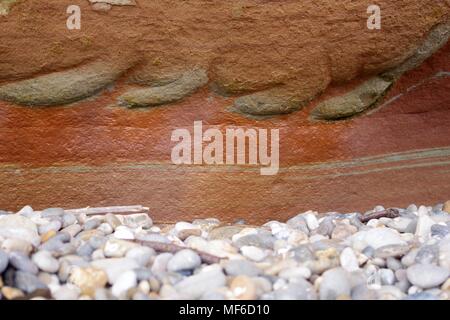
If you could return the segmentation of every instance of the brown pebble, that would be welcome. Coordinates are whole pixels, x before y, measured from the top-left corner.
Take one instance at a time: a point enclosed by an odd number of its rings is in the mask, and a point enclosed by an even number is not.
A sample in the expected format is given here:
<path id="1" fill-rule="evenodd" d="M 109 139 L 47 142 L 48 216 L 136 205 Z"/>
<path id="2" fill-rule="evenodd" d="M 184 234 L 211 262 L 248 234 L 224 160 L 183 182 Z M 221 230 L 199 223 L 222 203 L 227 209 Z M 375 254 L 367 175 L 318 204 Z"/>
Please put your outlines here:
<path id="1" fill-rule="evenodd" d="M 179 239 L 183 241 L 189 237 L 190 236 L 201 236 L 202 232 L 200 229 L 183 229 L 185 230 L 180 230 L 177 235 Z"/>
<path id="2" fill-rule="evenodd" d="M 450 214 L 450 200 L 446 201 L 444 204 L 443 211 L 444 211 Z"/>
<path id="3" fill-rule="evenodd" d="M 159 292 L 160 288 L 160 284 L 158 280 L 156 278 L 152 277 L 149 279 L 150 289 L 153 292 Z"/>
<path id="4" fill-rule="evenodd" d="M 100 269 L 90 268 L 77 268 L 71 272 L 69 281 L 77 286 L 81 289 L 82 294 L 87 296 L 94 297 L 96 289 L 105 287 L 108 281 L 107 275 L 104 271 Z"/>
<path id="5" fill-rule="evenodd" d="M 1 289 L 1 291 L 3 296 L 8 300 L 12 300 L 21 298 L 25 297 L 24 293 L 21 290 L 14 288 L 6 286 Z"/>
<path id="6" fill-rule="evenodd" d="M 445 283 L 442 285 L 441 289 L 444 291 L 450 291 L 450 279 L 447 279 Z"/>

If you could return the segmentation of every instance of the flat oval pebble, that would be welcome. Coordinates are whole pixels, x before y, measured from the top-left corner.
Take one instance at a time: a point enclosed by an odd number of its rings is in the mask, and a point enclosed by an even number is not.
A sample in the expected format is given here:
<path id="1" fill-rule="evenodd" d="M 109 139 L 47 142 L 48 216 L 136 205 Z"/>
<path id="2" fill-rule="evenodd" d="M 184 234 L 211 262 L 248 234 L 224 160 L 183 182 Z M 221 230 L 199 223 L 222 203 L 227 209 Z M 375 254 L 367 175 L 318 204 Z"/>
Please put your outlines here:
<path id="1" fill-rule="evenodd" d="M 119 226 L 115 229 L 114 236 L 114 237 L 118 239 L 129 240 L 134 240 L 135 238 L 133 231 L 129 228 L 125 226 Z"/>
<path id="2" fill-rule="evenodd" d="M 407 269 L 407 275 L 408 279 L 412 284 L 425 289 L 436 287 L 440 285 L 446 281 L 450 274 L 448 269 L 434 265 L 430 264 L 415 264 Z"/>
<path id="3" fill-rule="evenodd" d="M 31 260 L 28 256 L 20 252 L 13 252 L 9 254 L 9 260 L 11 265 L 18 270 L 23 271 L 27 273 L 33 274 L 37 274 L 39 272 L 38 268 Z"/>
<path id="4" fill-rule="evenodd" d="M 142 246 L 132 248 L 126 253 L 126 257 L 129 258 L 134 259 L 140 266 L 144 267 L 148 265 L 152 257 L 156 255 L 155 251 L 151 248 Z"/>
<path id="5" fill-rule="evenodd" d="M 59 264 L 58 260 L 54 258 L 50 252 L 46 251 L 39 251 L 33 255 L 32 260 L 41 270 L 46 272 L 53 273 L 57 272 L 59 269 Z"/>
<path id="6" fill-rule="evenodd" d="M 258 262 L 263 260 L 267 255 L 261 248 L 253 246 L 244 246 L 240 248 L 242 255 L 251 260 Z"/>
<path id="7" fill-rule="evenodd" d="M 192 250 L 188 249 L 185 249 L 178 252 L 168 261 L 167 266 L 167 270 L 175 272 L 183 270 L 189 270 L 197 268 L 201 264 L 201 260 L 198 254 Z"/>
<path id="8" fill-rule="evenodd" d="M 221 269 L 218 265 L 210 265 L 212 266 L 205 267 L 202 271 L 179 282 L 175 285 L 175 289 L 181 294 L 193 299 L 197 299 L 207 292 L 216 288 L 222 287 L 226 285 L 226 278 Z"/>
<path id="9" fill-rule="evenodd" d="M 15 274 L 15 286 L 22 291 L 28 294 L 34 293 L 35 292 L 39 290 L 46 291 L 48 291 L 48 287 L 35 275 L 30 273 L 21 271 L 17 271 Z"/>
<path id="10" fill-rule="evenodd" d="M 237 259 L 235 260 L 228 260 L 225 265 L 224 269 L 227 275 L 233 276 L 244 275 L 252 277 L 259 275 L 261 271 L 254 263 L 246 260 Z"/>
<path id="11" fill-rule="evenodd" d="M 88 220 L 84 223 L 84 230 L 90 230 L 95 229 L 103 222 L 100 219 L 96 218 L 92 218 Z"/>
<path id="12" fill-rule="evenodd" d="M 375 257 L 380 258 L 397 257 L 400 257 L 404 255 L 409 252 L 410 248 L 408 245 L 399 245 L 395 244 L 393 245 L 388 245 L 380 247 L 379 248 L 375 250 L 374 255 Z"/>
<path id="13" fill-rule="evenodd" d="M 54 217 L 56 216 L 57 217 L 63 216 L 65 212 L 64 209 L 60 208 L 46 208 L 48 209 L 44 209 L 41 213 L 41 217 L 45 218 Z"/>

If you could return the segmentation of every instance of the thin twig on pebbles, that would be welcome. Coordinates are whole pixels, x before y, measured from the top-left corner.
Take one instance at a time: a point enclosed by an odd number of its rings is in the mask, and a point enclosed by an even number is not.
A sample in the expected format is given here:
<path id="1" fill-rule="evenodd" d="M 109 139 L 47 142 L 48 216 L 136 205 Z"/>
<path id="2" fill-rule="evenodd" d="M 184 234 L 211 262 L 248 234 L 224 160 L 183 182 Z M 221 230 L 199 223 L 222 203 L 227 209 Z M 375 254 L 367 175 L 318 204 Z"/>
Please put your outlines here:
<path id="1" fill-rule="evenodd" d="M 104 214 L 108 214 L 108 213 L 124 215 L 128 214 L 145 213 L 149 213 L 149 207 L 144 207 L 140 205 L 135 205 L 133 206 L 121 206 L 99 207 L 89 207 L 77 209 L 73 209 L 65 210 L 65 212 L 77 215 L 80 214 L 93 215 Z"/>
<path id="2" fill-rule="evenodd" d="M 392 218 L 392 219 L 400 216 L 398 209 L 390 208 L 382 211 L 370 213 L 360 217 L 360 221 L 363 223 L 366 223 L 373 219 L 379 219 L 384 217 L 388 218 Z"/>
<path id="3" fill-rule="evenodd" d="M 186 247 L 185 247 L 170 243 L 165 243 L 153 241 L 135 241 L 140 244 L 154 249 L 155 251 L 162 252 L 176 253 L 180 251 L 185 249 L 189 249 L 195 251 L 200 257 L 203 262 L 209 264 L 213 264 L 218 263 L 220 262 L 220 258 L 211 254 L 197 250 Z"/>

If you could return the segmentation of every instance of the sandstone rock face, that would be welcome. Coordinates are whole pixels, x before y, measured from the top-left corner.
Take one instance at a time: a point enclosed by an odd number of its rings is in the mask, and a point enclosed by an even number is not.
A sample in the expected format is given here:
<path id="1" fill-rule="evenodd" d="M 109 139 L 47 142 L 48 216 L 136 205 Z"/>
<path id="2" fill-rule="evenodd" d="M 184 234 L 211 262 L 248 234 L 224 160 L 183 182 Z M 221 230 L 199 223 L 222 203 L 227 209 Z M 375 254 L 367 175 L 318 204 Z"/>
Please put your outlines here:
<path id="1" fill-rule="evenodd" d="M 416 66 L 447 42 L 450 31 L 448 2 L 444 0 L 381 2 L 383 21 L 381 30 L 371 30 L 366 26 L 368 2 L 347 0 L 337 5 L 334 1 L 324 0 L 309 3 L 249 0 L 236 4 L 218 1 L 192 0 L 174 6 L 170 1 L 142 1 L 137 7 L 135 1 L 123 0 L 98 0 L 81 2 L 83 27 L 75 32 L 66 28 L 64 9 L 73 3 L 69 1 L 48 1 L 26 0 L 16 4 L 12 13 L 0 21 L 2 29 L 0 39 L 9 45 L 1 51 L 0 81 L 10 83 L 0 86 L 0 99 L 24 105 L 62 105 L 88 97 L 116 81 L 125 73 L 130 82 L 142 86 L 138 89 L 132 88 L 119 99 L 122 105 L 133 107 L 146 107 L 169 103 L 180 100 L 207 84 L 219 94 L 245 94 L 236 100 L 231 110 L 257 116 L 288 113 L 297 110 L 322 93 L 330 84 L 348 81 L 358 76 L 388 72 L 392 78 Z M 344 108 L 342 101 L 336 101 L 338 113 L 324 114 L 329 107 L 319 109 L 322 118 L 333 118 L 357 114 L 372 106 L 389 86 L 381 86 L 372 92 L 370 84 L 360 88 L 370 98 L 360 99 L 357 108 Z M 89 3 L 112 5 L 119 7 L 107 14 L 99 16 L 97 12 L 88 7 Z M 45 23 L 40 22 L 40 17 L 45 15 Z M 23 50 L 26 45 L 34 50 Z"/>
<path id="2" fill-rule="evenodd" d="M 364 210 L 380 203 L 402 207 L 414 203 L 436 203 L 448 200 L 450 172 L 450 76 L 448 33 L 449 1 L 381 0 L 382 30 L 369 30 L 366 26 L 368 1 L 343 0 L 337 5 L 335 1 L 216 1 L 194 0 L 178 2 L 159 0 L 150 1 L 24 0 L 15 2 L 2 0 L 1 7 L 8 8 L 0 19 L 0 209 L 15 210 L 28 203 L 37 208 L 123 205 L 135 203 L 148 206 L 156 222 L 216 216 L 227 222 L 241 217 L 249 222 L 282 219 L 308 209 L 347 211 Z M 191 128 L 195 120 L 203 120 L 205 130 L 212 127 L 275 128 L 280 129 L 280 170 L 277 176 L 260 176 L 255 168 L 243 166 L 178 166 L 171 163 L 171 132 L 178 128 Z M 68 5 L 79 5 L 82 13 L 81 30 L 67 30 Z"/>

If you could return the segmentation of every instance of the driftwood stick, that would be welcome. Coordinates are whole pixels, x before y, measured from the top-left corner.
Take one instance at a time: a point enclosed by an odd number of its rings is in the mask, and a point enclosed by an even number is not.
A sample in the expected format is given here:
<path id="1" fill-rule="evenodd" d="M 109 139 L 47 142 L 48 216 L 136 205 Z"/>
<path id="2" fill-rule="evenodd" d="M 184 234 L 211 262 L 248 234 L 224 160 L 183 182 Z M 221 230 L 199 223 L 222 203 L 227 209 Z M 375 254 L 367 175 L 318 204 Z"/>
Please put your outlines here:
<path id="1" fill-rule="evenodd" d="M 144 213 L 148 213 L 149 209 L 148 207 L 144 207 L 140 205 L 136 205 L 134 206 L 121 206 L 99 207 L 89 207 L 77 209 L 73 209 L 65 210 L 66 213 L 71 213 L 75 215 L 85 213 L 83 214 L 90 215 L 105 214 L 109 213 L 116 214 L 125 214 Z"/>
<path id="2" fill-rule="evenodd" d="M 218 263 L 220 262 L 220 258 L 211 254 L 197 250 L 186 247 L 185 247 L 170 243 L 165 243 L 153 241 L 135 241 L 141 244 L 154 249 L 155 251 L 162 252 L 176 253 L 177 252 L 185 249 L 189 249 L 195 251 L 200 257 L 203 262 L 209 264 L 213 264 Z"/>
<path id="3" fill-rule="evenodd" d="M 367 223 L 369 221 L 373 219 L 378 219 L 384 217 L 391 218 L 395 218 L 400 216 L 398 209 L 390 208 L 383 211 L 376 212 L 365 215 L 360 217 L 360 221 L 363 223 Z"/>

